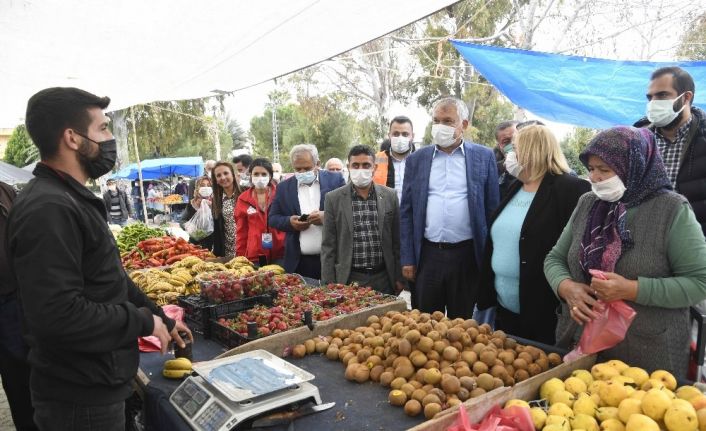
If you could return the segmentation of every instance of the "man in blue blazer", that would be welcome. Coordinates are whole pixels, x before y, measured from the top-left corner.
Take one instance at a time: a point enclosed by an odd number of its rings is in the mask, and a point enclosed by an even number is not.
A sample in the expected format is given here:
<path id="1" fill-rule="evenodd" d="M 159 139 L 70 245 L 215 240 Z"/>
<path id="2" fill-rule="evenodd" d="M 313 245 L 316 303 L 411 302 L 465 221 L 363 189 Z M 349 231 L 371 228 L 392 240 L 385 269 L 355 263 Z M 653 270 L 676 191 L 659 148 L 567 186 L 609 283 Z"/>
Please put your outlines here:
<path id="1" fill-rule="evenodd" d="M 278 230 L 286 232 L 284 266 L 287 272 L 300 274 L 313 279 L 320 279 L 321 273 L 320 258 L 324 216 L 324 201 L 327 193 L 346 184 L 340 173 L 334 173 L 319 169 L 320 165 L 317 148 L 310 144 L 295 145 L 290 152 L 290 158 L 295 175 L 283 181 L 278 185 L 276 195 L 270 209 L 268 218 L 270 226 Z"/>
<path id="2" fill-rule="evenodd" d="M 417 307 L 424 312 L 443 311 L 451 318 L 471 318 L 476 300 L 478 272 L 488 230 L 488 222 L 499 201 L 498 177 L 494 154 L 491 149 L 463 140 L 463 133 L 468 125 L 468 109 L 464 102 L 455 98 L 447 97 L 438 101 L 433 108 L 432 145 L 418 150 L 407 159 L 400 212 L 401 230 L 401 263 L 404 278 L 416 281 Z"/>

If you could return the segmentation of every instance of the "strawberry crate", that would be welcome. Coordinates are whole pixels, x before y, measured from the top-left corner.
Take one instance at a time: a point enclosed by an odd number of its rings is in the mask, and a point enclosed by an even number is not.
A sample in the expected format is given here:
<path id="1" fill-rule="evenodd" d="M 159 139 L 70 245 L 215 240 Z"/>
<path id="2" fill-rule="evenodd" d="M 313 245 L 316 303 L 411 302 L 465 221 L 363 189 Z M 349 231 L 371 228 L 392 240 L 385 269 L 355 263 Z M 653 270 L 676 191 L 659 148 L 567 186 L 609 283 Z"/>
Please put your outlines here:
<path id="1" fill-rule="evenodd" d="M 201 296 L 211 303 L 217 304 L 241 300 L 250 297 L 262 295 L 276 290 L 277 286 L 274 278 L 275 276 L 273 271 L 259 272 L 261 271 L 251 273 L 246 276 L 240 276 L 227 271 L 200 273 L 195 279 L 200 284 L 201 292 Z"/>
<path id="2" fill-rule="evenodd" d="M 177 298 L 179 304 L 185 311 L 185 318 L 192 328 L 203 331 L 205 338 L 210 338 L 211 331 L 210 319 L 215 319 L 225 315 L 233 314 L 250 309 L 258 305 L 272 306 L 277 296 L 277 292 L 273 291 L 268 293 L 239 300 L 218 304 L 211 304 L 204 298 L 199 295 L 195 295 L 181 296 Z"/>
<path id="3" fill-rule="evenodd" d="M 211 338 L 228 348 L 233 348 L 258 338 L 264 337 L 274 333 L 283 332 L 304 325 L 305 316 L 309 316 L 307 322 L 311 323 L 311 313 L 307 312 L 301 313 L 290 313 L 285 307 L 279 306 L 268 307 L 268 306 L 259 305 L 247 310 L 221 316 L 217 318 L 211 318 L 209 323 Z"/>

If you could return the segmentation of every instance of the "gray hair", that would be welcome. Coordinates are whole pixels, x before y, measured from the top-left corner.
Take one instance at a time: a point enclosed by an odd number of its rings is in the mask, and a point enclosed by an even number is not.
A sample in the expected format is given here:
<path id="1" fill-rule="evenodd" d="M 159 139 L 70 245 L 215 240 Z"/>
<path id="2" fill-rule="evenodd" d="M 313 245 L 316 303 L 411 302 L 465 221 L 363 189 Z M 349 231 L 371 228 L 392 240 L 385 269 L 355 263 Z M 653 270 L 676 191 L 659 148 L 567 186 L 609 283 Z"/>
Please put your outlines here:
<path id="1" fill-rule="evenodd" d="M 344 164 L 342 160 L 334 157 L 335 158 L 331 158 L 326 162 L 325 167 L 327 169 L 330 162 L 338 163 L 342 166 L 344 166 Z"/>
<path id="2" fill-rule="evenodd" d="M 466 103 L 460 99 L 451 96 L 447 96 L 442 98 L 435 102 L 432 108 L 432 114 L 439 107 L 444 107 L 452 105 L 455 106 L 457 113 L 459 116 L 460 120 L 468 120 L 469 116 L 469 111 Z"/>
<path id="3" fill-rule="evenodd" d="M 213 169 L 217 163 L 215 160 L 206 160 L 204 164 L 205 169 L 208 169 L 210 166 L 210 169 Z"/>
<path id="4" fill-rule="evenodd" d="M 290 161 L 293 163 L 296 156 L 297 156 L 303 153 L 307 153 L 311 156 L 315 165 L 319 162 L 319 157 L 317 148 L 312 144 L 298 144 L 293 147 L 290 151 Z"/>

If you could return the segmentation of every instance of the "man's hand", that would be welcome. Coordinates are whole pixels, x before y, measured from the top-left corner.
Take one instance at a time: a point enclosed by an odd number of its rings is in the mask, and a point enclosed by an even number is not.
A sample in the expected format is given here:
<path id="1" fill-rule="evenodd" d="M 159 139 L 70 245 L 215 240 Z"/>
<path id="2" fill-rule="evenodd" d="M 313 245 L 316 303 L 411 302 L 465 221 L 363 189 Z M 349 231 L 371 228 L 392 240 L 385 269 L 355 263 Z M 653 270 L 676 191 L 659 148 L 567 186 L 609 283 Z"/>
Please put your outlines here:
<path id="1" fill-rule="evenodd" d="M 167 352 L 169 344 L 171 337 L 168 331 L 166 326 L 158 315 L 153 315 L 154 328 L 151 335 L 157 337 L 160 341 L 161 351 L 162 356 Z"/>
<path id="2" fill-rule="evenodd" d="M 402 273 L 403 277 L 410 281 L 414 281 L 416 276 L 416 266 L 412 265 L 407 265 L 409 266 L 403 266 L 402 269 Z"/>
<path id="3" fill-rule="evenodd" d="M 405 283 L 401 281 L 397 281 L 395 285 L 395 291 L 396 295 L 398 295 L 405 289 L 406 285 Z"/>
<path id="4" fill-rule="evenodd" d="M 193 335 L 191 331 L 186 324 L 181 321 L 177 320 L 175 325 L 171 332 L 171 339 L 176 342 L 179 347 L 184 348 L 186 344 L 179 334 L 179 332 L 186 332 L 189 340 L 193 343 Z"/>
<path id="5" fill-rule="evenodd" d="M 293 228 L 297 231 L 303 231 L 309 228 L 310 224 L 308 221 L 299 221 L 299 216 L 293 214 L 290 218 L 290 223 Z"/>
<path id="6" fill-rule="evenodd" d="M 310 213 L 308 219 L 309 223 L 312 224 L 320 226 L 323 224 L 324 220 L 324 211 L 319 211 L 317 210 Z"/>

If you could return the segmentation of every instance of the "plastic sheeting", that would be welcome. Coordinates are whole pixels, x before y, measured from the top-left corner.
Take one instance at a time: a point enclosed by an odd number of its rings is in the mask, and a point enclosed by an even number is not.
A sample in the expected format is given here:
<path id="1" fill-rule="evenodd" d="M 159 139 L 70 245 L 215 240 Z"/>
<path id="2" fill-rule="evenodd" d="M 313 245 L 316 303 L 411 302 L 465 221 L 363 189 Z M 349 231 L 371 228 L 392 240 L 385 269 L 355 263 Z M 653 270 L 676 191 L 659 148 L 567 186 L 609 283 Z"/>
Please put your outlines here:
<path id="1" fill-rule="evenodd" d="M 450 0 L 269 0 L 247 1 L 219 0 L 126 0 L 112 1 L 88 0 L 0 0 L 0 127 L 12 127 L 22 122 L 28 98 L 41 89 L 53 86 L 73 86 L 112 98 L 111 111 L 157 100 L 179 100 L 211 96 L 244 88 L 288 73 L 337 55 L 422 18 L 455 2 Z"/>
<path id="2" fill-rule="evenodd" d="M 178 157 L 174 158 L 151 159 L 143 160 L 140 165 L 142 172 L 142 176 L 144 180 L 151 180 L 180 175 L 194 177 L 202 175 L 204 170 L 204 162 L 202 157 Z M 134 180 L 139 178 L 137 164 L 133 163 L 123 168 L 112 176 L 112 178 L 120 178 Z"/>
<path id="3" fill-rule="evenodd" d="M 552 121 L 593 128 L 604 128 L 621 124 L 630 125 L 645 115 L 646 103 L 645 95 L 651 73 L 659 67 L 675 65 L 681 67 L 690 73 L 696 84 L 695 105 L 706 108 L 706 62 L 675 62 L 669 63 L 611 60 L 551 54 L 530 51 L 478 45 L 456 41 L 451 41 L 455 47 L 485 78 L 514 103 L 538 116 Z"/>
<path id="4" fill-rule="evenodd" d="M 4 182 L 11 185 L 18 184 L 26 183 L 30 181 L 34 176 L 32 173 L 4 162 L 0 161 L 0 181 Z"/>

